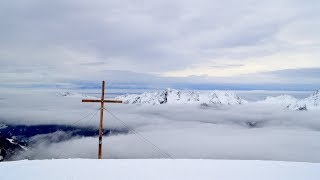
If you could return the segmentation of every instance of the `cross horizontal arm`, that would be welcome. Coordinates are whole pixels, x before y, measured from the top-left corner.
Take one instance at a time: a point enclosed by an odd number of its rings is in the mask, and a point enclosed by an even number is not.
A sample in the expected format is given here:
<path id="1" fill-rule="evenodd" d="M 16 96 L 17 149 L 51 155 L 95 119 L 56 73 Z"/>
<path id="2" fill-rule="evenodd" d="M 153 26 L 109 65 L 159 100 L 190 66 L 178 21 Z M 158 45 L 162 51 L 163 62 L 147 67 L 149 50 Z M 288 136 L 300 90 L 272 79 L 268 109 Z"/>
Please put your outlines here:
<path id="1" fill-rule="evenodd" d="M 122 103 L 122 101 L 120 100 L 95 100 L 87 99 L 83 99 L 82 102 L 98 102 L 102 103 L 100 102 L 109 103 Z"/>

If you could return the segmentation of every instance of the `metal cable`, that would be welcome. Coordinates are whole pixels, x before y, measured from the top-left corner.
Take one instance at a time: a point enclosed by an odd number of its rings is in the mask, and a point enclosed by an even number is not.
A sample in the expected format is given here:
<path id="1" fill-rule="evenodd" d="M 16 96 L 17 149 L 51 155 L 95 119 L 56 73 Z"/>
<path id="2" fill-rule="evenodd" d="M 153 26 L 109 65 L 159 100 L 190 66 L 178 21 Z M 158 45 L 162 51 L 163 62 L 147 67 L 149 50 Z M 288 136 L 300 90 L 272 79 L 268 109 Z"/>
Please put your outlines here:
<path id="1" fill-rule="evenodd" d="M 162 156 L 172 159 L 174 159 L 171 155 L 167 153 L 160 148 L 149 140 L 143 136 L 135 130 L 132 128 L 127 124 L 115 115 L 110 111 L 108 109 L 104 108 L 104 110 L 110 113 L 111 115 L 112 116 L 117 120 L 121 122 L 123 126 L 125 126 L 128 130 L 132 132 L 137 136 L 143 141 L 148 144 L 150 144 L 153 148 L 155 150 L 161 154 Z"/>
<path id="2" fill-rule="evenodd" d="M 100 107 L 98 111 L 95 111 L 95 112 L 92 117 L 88 120 L 88 122 L 92 120 L 97 114 L 100 110 L 101 109 Z M 58 160 L 63 153 L 63 150 L 58 154 L 57 158 Z M 73 123 L 73 125 L 74 125 L 74 124 Z"/>
<path id="3" fill-rule="evenodd" d="M 77 120 L 70 125 L 71 126 L 73 126 L 85 119 L 91 115 L 94 115 L 90 120 L 98 113 L 96 112 L 99 112 L 101 108 L 100 107 L 97 111 L 96 109 L 92 112 L 91 112 L 88 114 Z M 37 144 L 41 144 L 42 143 L 50 141 L 48 140 L 50 139 L 45 139 L 39 142 L 37 142 Z M 33 154 L 37 155 L 39 154 L 41 149 L 38 150 L 34 153 Z M 52 131 L 51 133 L 53 133 Z"/>

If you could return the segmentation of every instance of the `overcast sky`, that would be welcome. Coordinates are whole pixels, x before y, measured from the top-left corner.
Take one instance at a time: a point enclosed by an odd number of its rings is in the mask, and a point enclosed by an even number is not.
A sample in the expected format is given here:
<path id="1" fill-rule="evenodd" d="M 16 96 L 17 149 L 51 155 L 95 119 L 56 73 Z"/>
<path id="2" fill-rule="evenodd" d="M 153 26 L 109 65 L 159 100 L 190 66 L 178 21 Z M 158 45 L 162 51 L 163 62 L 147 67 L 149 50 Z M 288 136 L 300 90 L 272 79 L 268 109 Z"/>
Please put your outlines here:
<path id="1" fill-rule="evenodd" d="M 133 87 L 138 88 L 153 87 L 202 88 L 267 89 L 311 90 L 320 88 L 320 0 L 270 0 L 266 1 L 252 0 L 163 0 L 159 1 L 125 0 L 57 0 L 53 1 L 35 0 L 1 0 L 0 8 L 0 85 L 7 87 L 46 87 L 50 86 L 83 87 L 91 83 L 99 83 L 103 78 L 113 87 Z"/>

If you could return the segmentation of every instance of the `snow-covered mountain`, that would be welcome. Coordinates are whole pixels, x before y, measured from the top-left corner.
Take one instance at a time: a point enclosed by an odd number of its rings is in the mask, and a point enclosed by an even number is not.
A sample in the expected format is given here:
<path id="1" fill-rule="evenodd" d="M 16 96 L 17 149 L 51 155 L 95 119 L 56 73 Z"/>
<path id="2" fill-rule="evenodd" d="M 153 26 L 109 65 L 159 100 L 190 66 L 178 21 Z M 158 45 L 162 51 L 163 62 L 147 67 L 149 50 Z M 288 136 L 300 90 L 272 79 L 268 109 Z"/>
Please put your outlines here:
<path id="1" fill-rule="evenodd" d="M 211 90 L 213 91 L 201 91 L 189 90 L 183 91 L 172 89 L 167 88 L 167 89 L 160 91 L 147 92 L 140 94 L 127 94 L 115 97 L 115 99 L 122 100 L 126 104 L 147 104 L 151 105 L 164 104 L 188 104 L 197 103 L 207 105 L 212 104 L 231 105 L 240 104 L 244 104 L 248 102 L 241 98 L 233 92 L 231 91 Z M 267 104 L 276 105 L 293 110 L 303 110 L 320 109 L 320 89 L 308 97 L 303 99 L 298 99 L 290 95 L 282 95 L 274 97 L 270 96 L 263 100 L 256 102 Z M 60 92 L 55 94 L 58 96 L 63 97 L 84 98 L 97 98 L 76 92 Z"/>
<path id="2" fill-rule="evenodd" d="M 116 99 L 121 100 L 127 104 L 149 104 L 153 105 L 160 104 L 181 104 L 198 103 L 221 104 L 226 105 L 243 104 L 248 102 L 238 97 L 235 93 L 228 91 L 219 91 L 217 90 L 201 92 L 197 91 L 181 91 L 173 89 L 166 89 L 162 91 L 151 92 L 147 92 L 140 94 L 128 94 L 116 97 Z"/>
<path id="3" fill-rule="evenodd" d="M 320 90 L 319 90 L 315 92 L 310 96 L 304 99 L 299 100 L 287 106 L 289 109 L 298 110 L 307 110 L 316 109 L 320 109 Z"/>
<path id="4" fill-rule="evenodd" d="M 281 96 L 271 97 L 273 96 L 268 96 L 265 100 L 259 101 L 257 102 L 262 103 L 278 105 L 286 107 L 297 102 L 299 100 L 294 97 L 289 95 L 279 95 Z"/>

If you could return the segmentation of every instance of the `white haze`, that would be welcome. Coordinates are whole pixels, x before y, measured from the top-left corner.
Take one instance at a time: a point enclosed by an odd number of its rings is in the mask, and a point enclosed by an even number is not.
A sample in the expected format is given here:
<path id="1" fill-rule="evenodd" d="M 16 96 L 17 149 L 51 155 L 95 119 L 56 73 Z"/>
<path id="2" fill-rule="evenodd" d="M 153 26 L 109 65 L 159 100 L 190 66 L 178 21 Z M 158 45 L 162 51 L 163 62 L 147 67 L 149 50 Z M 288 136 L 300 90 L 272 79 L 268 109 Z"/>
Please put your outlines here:
<path id="1" fill-rule="evenodd" d="M 289 110 L 281 106 L 251 102 L 245 105 L 227 106 L 215 106 L 203 107 L 198 104 L 188 105 L 159 105 L 155 106 L 141 105 L 107 105 L 107 108 L 134 129 L 175 158 L 203 158 L 226 159 L 250 159 L 320 162 L 320 128 L 319 111 L 308 111 L 304 112 Z M 26 125 L 45 124 L 63 124 L 70 125 L 89 113 L 99 109 L 99 103 L 81 103 L 81 97 L 59 97 L 55 96 L 56 91 L 43 91 L 37 90 L 13 92 L 1 89 L 0 106 L 0 122 L 8 124 L 22 124 Z M 40 141 L 35 148 L 15 159 L 21 159 L 27 155 L 36 159 L 57 158 L 97 158 L 97 137 L 91 137 L 84 138 L 75 137 L 70 140 L 62 142 L 49 144 Z M 148 144 L 146 144 L 133 133 L 104 137 L 103 158 L 160 158 L 163 157 Z M 107 112 L 103 127 L 108 128 L 124 129 L 122 125 Z M 88 118 L 76 124 L 78 126 L 98 126 L 98 115 L 92 119 Z M 59 132 L 51 136 L 62 136 Z"/>

